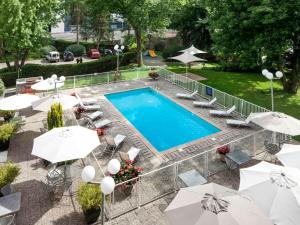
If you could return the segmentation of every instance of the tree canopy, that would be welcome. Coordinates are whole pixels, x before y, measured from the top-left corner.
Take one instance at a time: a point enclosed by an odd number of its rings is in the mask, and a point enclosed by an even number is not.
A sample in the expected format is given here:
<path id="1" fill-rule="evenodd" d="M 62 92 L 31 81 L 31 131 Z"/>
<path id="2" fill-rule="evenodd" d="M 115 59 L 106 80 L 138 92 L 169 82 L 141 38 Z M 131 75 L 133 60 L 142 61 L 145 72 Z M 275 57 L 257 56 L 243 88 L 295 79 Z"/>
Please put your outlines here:
<path id="1" fill-rule="evenodd" d="M 251 69 L 266 68 L 275 70 L 280 69 L 285 70 L 285 77 L 282 79 L 285 90 L 294 93 L 297 91 L 300 77 L 300 1 L 286 0 L 255 0 L 251 1 L 245 0 L 207 0 L 206 5 L 209 12 L 209 20 L 210 30 L 214 44 L 214 52 L 231 67 L 241 69 Z"/>
<path id="2" fill-rule="evenodd" d="M 15 62 L 15 69 L 17 69 L 24 64 L 26 58 L 31 50 L 39 48 L 50 38 L 49 27 L 56 24 L 58 20 L 58 16 L 60 12 L 60 0 L 37 0 L 33 1 L 29 0 L 1 0 L 0 5 L 0 55 L 4 57 L 9 68 L 12 69 L 9 62 L 9 58 L 13 58 Z"/>

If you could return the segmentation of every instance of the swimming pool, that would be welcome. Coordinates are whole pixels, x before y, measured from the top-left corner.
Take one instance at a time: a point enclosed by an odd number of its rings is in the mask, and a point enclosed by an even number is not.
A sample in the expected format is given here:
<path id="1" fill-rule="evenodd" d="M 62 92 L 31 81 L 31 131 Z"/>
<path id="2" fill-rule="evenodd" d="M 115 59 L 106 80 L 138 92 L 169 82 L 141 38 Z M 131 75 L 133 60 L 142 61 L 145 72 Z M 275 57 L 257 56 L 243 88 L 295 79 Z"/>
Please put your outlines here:
<path id="1" fill-rule="evenodd" d="M 104 95 L 119 111 L 147 140 L 158 152 L 162 152 L 177 146 L 202 138 L 220 131 L 219 129 L 175 103 L 151 88 L 144 88 L 133 90 Z"/>

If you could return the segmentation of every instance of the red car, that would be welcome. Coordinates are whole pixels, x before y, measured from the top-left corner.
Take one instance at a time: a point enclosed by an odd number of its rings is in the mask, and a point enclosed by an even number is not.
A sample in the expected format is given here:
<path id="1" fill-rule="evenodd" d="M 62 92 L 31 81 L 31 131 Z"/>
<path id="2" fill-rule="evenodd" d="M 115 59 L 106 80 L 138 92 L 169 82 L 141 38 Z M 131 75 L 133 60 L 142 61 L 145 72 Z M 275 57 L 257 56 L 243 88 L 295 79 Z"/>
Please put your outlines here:
<path id="1" fill-rule="evenodd" d="M 101 57 L 100 52 L 99 53 L 98 49 L 90 49 L 87 54 L 87 56 L 93 59 L 97 59 Z"/>

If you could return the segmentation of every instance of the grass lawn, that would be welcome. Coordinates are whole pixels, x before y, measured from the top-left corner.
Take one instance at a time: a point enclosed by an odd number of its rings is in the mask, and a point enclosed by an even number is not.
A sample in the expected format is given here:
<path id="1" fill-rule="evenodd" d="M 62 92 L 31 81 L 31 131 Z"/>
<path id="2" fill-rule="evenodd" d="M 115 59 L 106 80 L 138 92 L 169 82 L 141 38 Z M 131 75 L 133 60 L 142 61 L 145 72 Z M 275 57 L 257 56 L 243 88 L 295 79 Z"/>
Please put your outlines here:
<path id="1" fill-rule="evenodd" d="M 201 81 L 201 82 L 208 85 L 225 92 L 249 101 L 266 108 L 271 109 L 270 82 L 260 74 L 256 73 L 249 73 L 227 72 L 220 71 L 216 69 L 216 65 L 208 64 L 203 68 L 200 66 L 193 66 L 189 71 L 189 72 L 200 75 L 208 79 L 209 80 Z M 274 93 L 275 111 L 284 112 L 299 119 L 300 119 L 300 90 L 297 95 L 292 95 L 284 92 L 280 81 L 274 82 Z M 172 63 L 168 65 L 168 69 L 174 72 L 179 73 L 185 73 L 185 67 L 179 64 Z"/>

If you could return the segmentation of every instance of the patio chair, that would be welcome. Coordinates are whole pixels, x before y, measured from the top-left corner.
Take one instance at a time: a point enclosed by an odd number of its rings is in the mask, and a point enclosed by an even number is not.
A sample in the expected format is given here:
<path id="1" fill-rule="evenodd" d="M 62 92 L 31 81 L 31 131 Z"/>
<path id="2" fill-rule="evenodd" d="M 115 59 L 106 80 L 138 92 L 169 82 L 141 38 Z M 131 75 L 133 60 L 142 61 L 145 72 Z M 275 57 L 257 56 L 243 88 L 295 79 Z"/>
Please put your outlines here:
<path id="1" fill-rule="evenodd" d="M 94 128 L 97 128 L 95 129 L 105 127 L 112 123 L 112 121 L 108 119 L 103 119 L 105 120 L 96 121 L 98 122 L 93 123 Z"/>
<path id="2" fill-rule="evenodd" d="M 264 156 L 264 160 L 266 160 L 268 156 L 270 157 L 270 161 L 273 162 L 274 160 L 275 164 L 277 160 L 276 155 L 280 150 L 280 149 L 279 145 L 278 145 L 274 143 L 270 143 L 267 139 L 266 141 L 265 139 L 264 144 L 266 151 Z"/>
<path id="3" fill-rule="evenodd" d="M 85 114 L 82 115 L 85 117 L 86 117 L 92 121 L 93 121 L 102 116 L 103 114 L 104 113 L 100 111 L 96 111 L 96 112 Z"/>
<path id="4" fill-rule="evenodd" d="M 232 116 L 232 114 L 235 110 L 236 109 L 235 105 L 233 106 L 229 109 L 225 111 L 223 110 L 210 110 L 209 113 L 215 116 Z"/>
<path id="5" fill-rule="evenodd" d="M 64 176 L 63 171 L 59 169 L 55 166 L 48 170 L 47 177 L 47 182 L 48 190 L 49 192 L 53 191 L 54 192 L 57 188 L 61 188 L 64 184 Z"/>
<path id="6" fill-rule="evenodd" d="M 120 151 L 118 152 L 120 157 L 122 161 L 127 161 L 127 160 L 131 161 L 135 161 L 139 154 L 140 150 L 140 149 L 133 147 L 132 147 L 126 152 L 122 152 Z"/>
<path id="7" fill-rule="evenodd" d="M 250 121 L 247 119 L 243 121 L 244 120 L 239 120 L 227 119 L 226 122 L 226 124 L 230 126 L 245 127 L 251 127 Z"/>
<path id="8" fill-rule="evenodd" d="M 93 98 L 81 98 L 79 94 L 77 93 L 75 93 L 75 96 L 79 99 L 80 99 L 83 104 L 86 105 L 92 105 L 97 103 L 97 100 Z"/>
<path id="9" fill-rule="evenodd" d="M 191 94 L 177 93 L 176 96 L 178 98 L 193 99 L 194 99 L 198 92 L 197 90 L 195 91 Z"/>
<path id="10" fill-rule="evenodd" d="M 117 150 L 123 143 L 126 137 L 125 135 L 117 134 L 113 139 L 111 136 L 107 136 L 105 139 L 107 143 L 107 147 L 106 150 L 111 150 L 111 158 Z"/>
<path id="11" fill-rule="evenodd" d="M 194 101 L 193 104 L 195 107 L 213 107 L 213 105 L 217 100 L 216 96 L 215 99 L 214 97 L 211 101 L 207 102 Z"/>
<path id="12" fill-rule="evenodd" d="M 4 217 L 1 217 L 0 220 L 0 225 L 16 225 L 15 216 L 17 214 L 11 214 L 13 215 L 8 215 Z"/>

